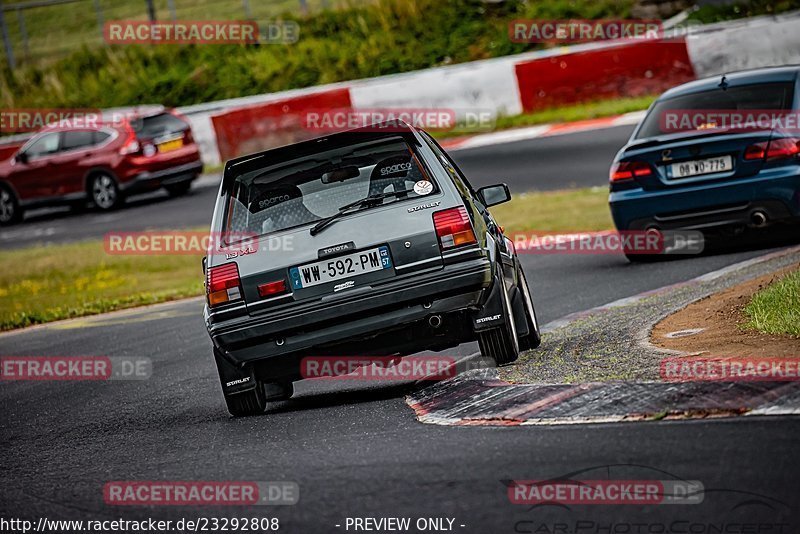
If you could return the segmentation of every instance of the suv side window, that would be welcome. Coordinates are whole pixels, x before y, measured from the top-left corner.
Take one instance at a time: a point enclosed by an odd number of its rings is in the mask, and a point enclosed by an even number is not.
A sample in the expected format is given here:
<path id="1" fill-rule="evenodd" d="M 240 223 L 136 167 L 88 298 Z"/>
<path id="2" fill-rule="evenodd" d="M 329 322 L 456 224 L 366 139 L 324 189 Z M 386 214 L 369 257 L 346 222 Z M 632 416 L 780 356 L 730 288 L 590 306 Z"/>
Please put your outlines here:
<path id="1" fill-rule="evenodd" d="M 89 147 L 94 144 L 94 132 L 91 130 L 76 130 L 74 131 L 67 131 L 62 134 L 62 139 L 61 150 L 63 151 L 80 149 Z"/>
<path id="2" fill-rule="evenodd" d="M 25 154 L 30 158 L 40 157 L 53 154 L 59 151 L 59 134 L 54 132 L 45 134 L 35 141 L 28 147 L 25 150 Z"/>
<path id="3" fill-rule="evenodd" d="M 93 132 L 93 144 L 98 145 L 104 143 L 112 135 L 107 132 L 97 130 Z"/>

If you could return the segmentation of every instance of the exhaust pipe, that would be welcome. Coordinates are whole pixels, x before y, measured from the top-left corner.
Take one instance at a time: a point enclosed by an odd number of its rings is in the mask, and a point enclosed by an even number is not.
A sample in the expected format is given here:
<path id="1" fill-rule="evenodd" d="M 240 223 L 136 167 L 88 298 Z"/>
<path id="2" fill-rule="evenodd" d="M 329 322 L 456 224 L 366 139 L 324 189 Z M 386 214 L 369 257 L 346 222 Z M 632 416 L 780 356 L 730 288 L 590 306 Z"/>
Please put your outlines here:
<path id="1" fill-rule="evenodd" d="M 760 210 L 756 210 L 750 215 L 751 225 L 757 228 L 760 228 L 766 226 L 768 221 L 768 218 L 765 212 Z"/>
<path id="2" fill-rule="evenodd" d="M 433 315 L 429 317 L 428 322 L 431 327 L 435 329 L 438 329 L 442 324 L 442 319 L 440 315 Z"/>

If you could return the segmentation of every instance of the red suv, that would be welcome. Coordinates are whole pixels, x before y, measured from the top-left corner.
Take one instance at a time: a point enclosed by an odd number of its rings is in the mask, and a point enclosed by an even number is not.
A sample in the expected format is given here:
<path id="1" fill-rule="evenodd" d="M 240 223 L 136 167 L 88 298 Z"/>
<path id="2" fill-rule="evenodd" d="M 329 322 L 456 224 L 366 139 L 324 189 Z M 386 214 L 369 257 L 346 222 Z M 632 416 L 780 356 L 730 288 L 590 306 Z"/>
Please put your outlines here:
<path id="1" fill-rule="evenodd" d="M 120 205 L 128 195 L 164 187 L 172 196 L 186 193 L 202 170 L 202 162 L 188 122 L 173 111 L 160 111 L 152 114 L 133 116 L 92 127 L 78 127 L 48 126 L 31 138 L 9 159 L 0 163 L 0 226 L 21 221 L 23 210 L 48 205 L 70 204 L 83 207 L 88 199 L 99 210 L 110 210 Z"/>

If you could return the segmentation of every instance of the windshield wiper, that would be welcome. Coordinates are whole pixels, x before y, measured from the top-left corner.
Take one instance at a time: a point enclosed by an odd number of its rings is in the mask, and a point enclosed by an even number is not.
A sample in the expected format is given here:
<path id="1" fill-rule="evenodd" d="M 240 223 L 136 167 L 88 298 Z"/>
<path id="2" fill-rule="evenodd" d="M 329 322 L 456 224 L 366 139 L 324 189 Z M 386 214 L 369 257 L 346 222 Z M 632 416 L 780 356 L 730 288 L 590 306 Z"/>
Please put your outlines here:
<path id="1" fill-rule="evenodd" d="M 381 201 L 386 198 L 403 195 L 414 192 L 414 189 L 394 191 L 371 195 L 340 207 L 337 213 L 321 220 L 317 224 L 311 228 L 310 233 L 313 236 L 318 234 L 325 228 L 347 213 L 355 208 L 369 207 Z"/>

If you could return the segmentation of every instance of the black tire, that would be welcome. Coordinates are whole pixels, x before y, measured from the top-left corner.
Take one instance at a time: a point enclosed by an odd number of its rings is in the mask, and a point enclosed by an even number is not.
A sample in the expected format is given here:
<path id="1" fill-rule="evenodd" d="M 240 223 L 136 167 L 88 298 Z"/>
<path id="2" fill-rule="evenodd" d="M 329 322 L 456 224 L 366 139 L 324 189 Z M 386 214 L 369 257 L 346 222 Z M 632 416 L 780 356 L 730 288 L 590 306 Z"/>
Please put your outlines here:
<path id="1" fill-rule="evenodd" d="M 112 175 L 106 172 L 98 172 L 89 177 L 88 183 L 88 193 L 93 204 L 96 208 L 102 211 L 107 211 L 112 210 L 118 207 L 122 204 L 123 199 L 116 180 Z"/>
<path id="2" fill-rule="evenodd" d="M 227 408 L 230 414 L 235 417 L 242 417 L 262 414 L 266 407 L 266 400 L 262 385 L 257 383 L 256 388 L 248 391 L 228 395 L 224 395 Z"/>
<path id="3" fill-rule="evenodd" d="M 184 195 L 190 191 L 191 185 L 191 181 L 184 181 L 186 182 L 181 182 L 164 186 L 166 190 L 171 197 L 176 197 Z"/>
<path id="4" fill-rule="evenodd" d="M 503 280 L 503 275 L 499 272 L 499 278 L 495 278 L 495 283 L 500 283 L 500 293 L 503 305 L 503 325 L 478 333 L 478 341 L 480 350 L 483 356 L 492 358 L 498 366 L 507 365 L 517 360 L 520 351 L 518 338 L 509 296 Z"/>
<path id="5" fill-rule="evenodd" d="M 632 263 L 652 263 L 661 261 L 665 258 L 663 255 L 653 254 L 635 254 L 625 253 L 625 257 Z"/>
<path id="6" fill-rule="evenodd" d="M 293 382 L 277 382 L 275 383 L 270 383 L 264 384 L 263 388 L 265 392 L 265 397 L 267 401 L 277 401 L 288 400 L 294 394 Z"/>
<path id="7" fill-rule="evenodd" d="M 521 296 L 525 310 L 525 315 L 529 334 L 519 337 L 519 346 L 521 351 L 534 349 L 539 347 L 541 343 L 541 335 L 538 322 L 536 316 L 532 298 L 524 272 L 520 265 L 518 281 Z"/>
<path id="8" fill-rule="evenodd" d="M 0 185 L 0 226 L 6 226 L 15 224 L 21 221 L 23 216 L 23 211 L 13 191 L 8 187 L 4 185 Z"/>

